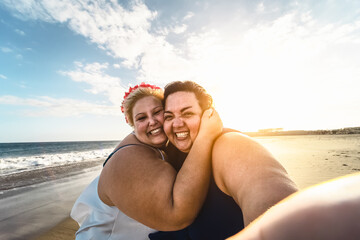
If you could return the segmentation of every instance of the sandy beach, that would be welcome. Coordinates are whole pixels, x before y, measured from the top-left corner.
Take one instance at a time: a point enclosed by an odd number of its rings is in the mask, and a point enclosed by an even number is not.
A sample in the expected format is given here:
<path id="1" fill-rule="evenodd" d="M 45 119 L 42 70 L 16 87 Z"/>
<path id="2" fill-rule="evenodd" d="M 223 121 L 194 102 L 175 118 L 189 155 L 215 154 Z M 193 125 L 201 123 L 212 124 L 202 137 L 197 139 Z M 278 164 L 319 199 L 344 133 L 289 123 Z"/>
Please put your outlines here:
<path id="1" fill-rule="evenodd" d="M 355 134 L 351 135 L 313 135 L 295 136 L 267 137 L 254 138 L 269 150 L 286 169 L 290 176 L 301 189 L 335 178 L 360 171 L 360 134 Z"/>
<path id="2" fill-rule="evenodd" d="M 68 218 L 72 206 L 74 202 L 84 188 L 101 170 L 101 166 L 104 160 L 92 161 L 54 167 L 46 168 L 0 177 L 0 239 L 31 239 L 46 232 L 64 220 Z M 63 232 L 53 239 L 63 239 L 58 237 L 65 236 Z M 72 240 L 74 236 L 73 230 L 70 235 Z"/>
<path id="3" fill-rule="evenodd" d="M 14 190 L 0 196 L 1 215 L 0 224 L 0 239 L 74 239 L 78 227 L 76 222 L 68 217 L 73 203 L 83 189 L 101 170 L 101 160 L 97 163 L 74 166 L 65 166 L 61 168 L 57 167 L 51 171 L 47 170 L 40 171 L 31 176 L 14 176 L 6 181 L 1 180 L 4 189 L 12 189 L 11 183 L 22 181 L 25 185 L 21 187 L 17 186 Z M 268 149 L 283 165 L 300 189 L 341 176 L 360 171 L 360 135 L 308 135 L 304 136 L 259 137 L 254 138 Z M 37 178 L 37 184 L 26 186 L 32 177 Z M 28 181 L 23 179 L 28 177 Z"/>

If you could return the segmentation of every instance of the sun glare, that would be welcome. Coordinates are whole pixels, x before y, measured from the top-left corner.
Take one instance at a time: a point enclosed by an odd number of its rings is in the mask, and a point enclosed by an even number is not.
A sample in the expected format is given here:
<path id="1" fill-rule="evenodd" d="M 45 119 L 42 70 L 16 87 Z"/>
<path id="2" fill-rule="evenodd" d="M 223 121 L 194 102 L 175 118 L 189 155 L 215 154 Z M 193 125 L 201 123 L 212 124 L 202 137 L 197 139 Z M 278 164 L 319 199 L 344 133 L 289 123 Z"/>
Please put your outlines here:
<path id="1" fill-rule="evenodd" d="M 330 97 L 328 92 L 317 93 L 315 89 L 324 88 L 324 83 L 335 82 L 334 77 L 327 69 L 324 62 L 318 60 L 318 50 L 311 48 L 311 39 L 307 40 L 303 46 L 297 36 L 290 37 L 284 36 L 284 39 L 275 41 L 271 33 L 272 25 L 267 29 L 261 28 L 252 30 L 239 35 L 232 33 L 216 35 L 210 45 L 198 46 L 201 53 L 198 57 L 196 68 L 196 81 L 205 86 L 214 98 L 215 105 L 222 117 L 224 125 L 244 131 L 255 131 L 266 128 L 281 128 L 289 130 L 308 130 L 324 126 L 326 118 L 330 119 L 331 115 L 324 116 L 322 106 L 326 104 L 320 96 Z"/>
<path id="2" fill-rule="evenodd" d="M 299 101 L 291 97 L 295 93 L 289 92 L 284 92 L 281 88 L 288 84 L 287 80 L 291 75 L 291 61 L 288 63 L 284 62 L 280 63 L 282 67 L 281 74 L 277 73 L 281 70 L 275 64 L 268 61 L 257 61 L 253 60 L 247 61 L 235 55 L 224 57 L 223 53 L 217 53 L 216 60 L 217 61 L 202 63 L 207 66 L 202 68 L 201 77 L 209 92 L 213 95 L 215 106 L 221 115 L 225 126 L 235 128 L 242 131 L 254 131 L 265 128 L 284 128 L 292 125 L 286 126 L 286 121 L 289 120 L 288 111 L 299 105 Z"/>

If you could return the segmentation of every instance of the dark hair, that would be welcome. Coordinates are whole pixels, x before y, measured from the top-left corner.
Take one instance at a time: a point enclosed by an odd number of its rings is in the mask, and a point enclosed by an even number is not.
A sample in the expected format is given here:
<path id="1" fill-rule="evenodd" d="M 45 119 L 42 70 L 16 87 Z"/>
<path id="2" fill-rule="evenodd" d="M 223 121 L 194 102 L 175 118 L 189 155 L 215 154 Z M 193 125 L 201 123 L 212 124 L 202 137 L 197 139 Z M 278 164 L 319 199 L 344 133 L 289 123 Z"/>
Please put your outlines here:
<path id="1" fill-rule="evenodd" d="M 203 111 L 213 106 L 213 100 L 212 98 L 206 91 L 203 87 L 192 81 L 175 81 L 166 85 L 164 89 L 164 96 L 163 103 L 164 107 L 167 97 L 173 93 L 181 91 L 188 92 L 193 92 L 195 95 L 201 108 Z"/>

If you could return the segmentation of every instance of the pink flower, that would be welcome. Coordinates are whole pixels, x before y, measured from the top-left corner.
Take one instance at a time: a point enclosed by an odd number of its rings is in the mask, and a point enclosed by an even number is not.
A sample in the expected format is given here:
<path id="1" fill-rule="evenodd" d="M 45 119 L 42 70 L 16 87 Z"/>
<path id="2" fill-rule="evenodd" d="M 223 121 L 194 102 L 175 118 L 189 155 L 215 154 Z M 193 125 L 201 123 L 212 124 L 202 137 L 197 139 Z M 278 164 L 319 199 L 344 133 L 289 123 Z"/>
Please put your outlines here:
<path id="1" fill-rule="evenodd" d="M 153 85 L 147 84 L 143 82 L 139 85 L 135 85 L 134 87 L 129 87 L 129 88 L 128 92 L 125 92 L 124 99 L 121 105 L 121 110 L 123 114 L 124 112 L 124 103 L 126 99 L 130 94 L 132 92 L 138 88 L 140 87 L 147 88 L 155 89 L 159 89 L 161 88 L 155 85 Z M 125 117 L 127 123 L 128 123 L 128 119 Z"/>

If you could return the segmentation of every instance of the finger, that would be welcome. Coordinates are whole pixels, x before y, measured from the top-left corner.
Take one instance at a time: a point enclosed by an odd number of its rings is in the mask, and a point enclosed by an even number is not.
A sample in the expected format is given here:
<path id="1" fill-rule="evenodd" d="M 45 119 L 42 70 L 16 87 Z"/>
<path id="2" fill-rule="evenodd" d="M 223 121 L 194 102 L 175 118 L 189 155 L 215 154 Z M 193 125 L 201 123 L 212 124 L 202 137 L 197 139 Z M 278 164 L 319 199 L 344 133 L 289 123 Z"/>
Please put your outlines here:
<path id="1" fill-rule="evenodd" d="M 210 118 L 212 114 L 212 111 L 210 109 L 206 109 L 203 114 L 203 118 L 204 117 Z"/>
<path id="2" fill-rule="evenodd" d="M 211 107 L 209 110 L 209 118 L 213 115 L 214 111 L 213 107 L 212 109 Z"/>

